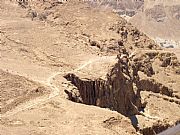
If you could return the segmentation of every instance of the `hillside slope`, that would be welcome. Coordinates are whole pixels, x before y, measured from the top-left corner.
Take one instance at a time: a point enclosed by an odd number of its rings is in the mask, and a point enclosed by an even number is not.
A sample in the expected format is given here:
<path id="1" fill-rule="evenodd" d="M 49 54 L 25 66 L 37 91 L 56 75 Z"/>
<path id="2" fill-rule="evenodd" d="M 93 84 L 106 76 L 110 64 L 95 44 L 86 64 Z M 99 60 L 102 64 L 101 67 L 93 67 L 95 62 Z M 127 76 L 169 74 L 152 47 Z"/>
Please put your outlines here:
<path id="1" fill-rule="evenodd" d="M 180 64 L 176 55 L 169 50 L 165 50 L 160 47 L 145 34 L 140 31 L 118 15 L 106 8 L 95 7 L 81 1 L 71 0 L 62 2 L 55 0 L 33 0 L 26 3 L 18 3 L 15 1 L 0 0 L 0 7 L 0 83 L 2 95 L 0 101 L 4 101 L 1 105 L 0 134 L 7 135 L 56 135 L 83 134 L 134 135 L 138 134 L 149 135 L 153 135 L 179 123 L 180 113 L 180 93 L 179 89 L 180 85 Z M 17 97 L 24 100 L 16 102 Z M 6 105 L 12 105 L 7 110 Z"/>
<path id="2" fill-rule="evenodd" d="M 145 0 L 144 5 L 141 11 L 133 17 L 130 21 L 131 22 L 140 29 L 150 36 L 155 39 L 158 38 L 169 40 L 180 41 L 180 1 L 176 0 L 171 1 L 169 0 L 162 1 L 160 0 L 154 0 L 156 1 L 149 0 Z"/>

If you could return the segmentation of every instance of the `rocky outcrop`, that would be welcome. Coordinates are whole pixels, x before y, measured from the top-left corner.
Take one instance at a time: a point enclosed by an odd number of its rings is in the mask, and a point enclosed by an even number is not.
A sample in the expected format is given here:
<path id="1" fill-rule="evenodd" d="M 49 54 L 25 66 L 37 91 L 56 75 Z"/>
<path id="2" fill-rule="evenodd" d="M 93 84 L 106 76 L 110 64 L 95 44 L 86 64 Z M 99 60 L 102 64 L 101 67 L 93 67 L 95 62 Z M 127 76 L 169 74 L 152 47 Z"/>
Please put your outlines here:
<path id="1" fill-rule="evenodd" d="M 173 93 L 173 90 L 167 87 L 162 84 L 157 82 L 153 79 L 143 79 L 141 80 L 137 83 L 137 85 L 138 89 L 142 90 L 151 91 L 155 93 L 160 93 L 165 95 L 170 96 L 172 97 Z"/>
<path id="2" fill-rule="evenodd" d="M 137 75 L 138 73 L 138 71 L 140 71 L 147 75 L 149 77 L 150 77 L 155 74 L 154 67 L 153 69 L 153 64 L 157 61 L 158 66 L 161 67 L 165 68 L 170 67 L 171 69 L 169 70 L 173 71 L 173 70 L 178 73 L 179 66 L 180 64 L 177 58 L 174 53 L 157 51 L 147 51 L 141 52 L 141 51 L 134 54 L 132 54 L 131 60 L 131 64 L 133 71 L 133 76 Z"/>
<path id="3" fill-rule="evenodd" d="M 158 69 L 154 69 L 153 65 L 155 65 L 155 63 L 159 66 L 160 70 L 164 70 L 168 68 L 171 72 L 172 71 L 177 74 L 179 69 L 179 63 L 175 54 L 167 52 L 155 51 L 148 51 L 146 52 L 137 54 L 134 56 L 132 56 L 131 63 L 132 69 L 133 69 L 132 73 L 134 80 L 135 78 L 134 82 L 135 82 L 138 89 L 143 90 L 150 91 L 156 93 L 160 93 L 164 95 L 171 96 L 171 98 L 173 94 L 173 90 L 164 84 L 160 83 L 157 79 L 150 78 L 157 74 L 159 74 L 154 71 Z M 144 73 L 144 75 L 143 76 L 138 73 L 140 71 Z M 157 63 L 155 62 L 158 61 Z"/>
<path id="4" fill-rule="evenodd" d="M 133 83 L 129 74 L 128 75 L 129 70 L 128 67 L 123 66 L 123 63 L 119 60 L 115 65 L 111 71 L 107 74 L 105 79 L 98 78 L 96 79 L 84 79 L 76 75 L 71 73 L 66 75 L 65 78 L 73 83 L 78 89 L 81 97 L 84 104 L 100 106 L 100 107 L 109 108 L 113 110 L 115 110 L 126 116 L 137 114 L 139 113 L 138 110 L 142 105 L 140 99 L 140 98 L 135 92 L 133 88 Z M 66 93 L 68 93 L 67 90 Z"/>
<path id="5" fill-rule="evenodd" d="M 154 41 L 149 38 L 143 33 L 141 32 L 136 28 L 129 23 L 128 23 L 125 21 L 120 21 L 122 22 L 118 22 L 110 27 L 109 30 L 110 30 L 114 31 L 120 35 L 120 39 L 123 43 L 124 47 L 125 45 L 128 50 L 130 50 L 128 49 L 132 50 L 136 48 L 153 49 L 160 49 L 160 48 Z"/>
<path id="6" fill-rule="evenodd" d="M 159 54 L 158 58 L 159 58 L 161 62 L 160 66 L 165 67 L 171 66 L 174 67 L 179 67 L 180 63 L 178 61 L 176 56 L 175 55 L 175 54 L 167 52 Z"/>
<path id="7" fill-rule="evenodd" d="M 137 114 L 139 113 L 139 109 L 146 104 L 141 103 L 140 92 L 145 90 L 153 92 L 158 93 L 172 97 L 173 95 L 173 90 L 167 86 L 159 82 L 156 79 L 150 78 L 156 74 L 153 68 L 153 64 L 157 59 L 161 63 L 159 67 L 166 62 L 166 65 L 163 65 L 162 68 L 167 68 L 165 67 L 170 66 L 172 70 L 178 67 L 178 62 L 176 57 L 172 53 L 168 53 L 159 51 L 146 51 L 132 55 L 128 57 L 129 54 L 124 50 L 118 55 L 118 61 L 113 67 L 107 74 L 105 78 L 101 78 L 91 79 L 91 77 L 87 78 L 83 78 L 83 76 L 71 73 L 68 74 L 64 77 L 77 87 L 77 89 L 72 91 L 65 91 L 68 95 L 70 100 L 81 103 L 98 106 L 115 110 L 127 116 Z M 139 76 L 139 71 L 144 73 L 145 77 Z M 170 61 L 165 60 L 167 59 L 170 58 Z M 95 45 L 98 43 L 94 43 Z"/>
<path id="8" fill-rule="evenodd" d="M 120 53 L 118 52 L 125 48 L 128 52 L 128 53 L 132 52 L 136 49 L 146 49 L 151 50 L 153 49 L 158 50 L 162 49 L 157 44 L 143 33 L 133 26 L 122 19 L 122 20 L 117 22 L 113 24 L 108 28 L 109 30 L 114 32 L 119 35 L 119 38 L 113 38 L 101 40 L 93 39 L 94 38 L 89 38 L 89 42 L 90 46 L 94 46 L 101 50 L 102 52 L 106 52 L 107 53 L 112 52 L 118 54 Z"/>

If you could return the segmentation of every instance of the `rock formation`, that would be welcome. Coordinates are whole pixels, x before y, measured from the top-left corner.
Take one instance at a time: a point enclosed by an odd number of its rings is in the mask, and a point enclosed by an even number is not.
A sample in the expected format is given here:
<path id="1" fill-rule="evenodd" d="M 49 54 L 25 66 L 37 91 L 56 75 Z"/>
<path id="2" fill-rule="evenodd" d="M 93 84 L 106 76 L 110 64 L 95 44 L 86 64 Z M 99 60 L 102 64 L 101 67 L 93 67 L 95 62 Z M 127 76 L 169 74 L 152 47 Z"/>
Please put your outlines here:
<path id="1" fill-rule="evenodd" d="M 129 72 L 129 68 L 126 64 L 126 63 L 121 61 L 123 60 L 119 58 L 118 62 L 116 63 L 109 73 L 107 73 L 106 77 L 103 79 L 99 78 L 95 79 L 84 79 L 80 77 L 75 74 L 71 74 L 71 73 L 66 75 L 65 78 L 73 83 L 78 89 L 81 97 L 84 104 L 100 106 L 100 107 L 109 108 L 113 110 L 115 110 L 127 116 L 138 114 L 139 113 L 138 109 L 143 106 L 142 105 L 140 101 L 140 98 L 133 88 L 133 82 Z"/>

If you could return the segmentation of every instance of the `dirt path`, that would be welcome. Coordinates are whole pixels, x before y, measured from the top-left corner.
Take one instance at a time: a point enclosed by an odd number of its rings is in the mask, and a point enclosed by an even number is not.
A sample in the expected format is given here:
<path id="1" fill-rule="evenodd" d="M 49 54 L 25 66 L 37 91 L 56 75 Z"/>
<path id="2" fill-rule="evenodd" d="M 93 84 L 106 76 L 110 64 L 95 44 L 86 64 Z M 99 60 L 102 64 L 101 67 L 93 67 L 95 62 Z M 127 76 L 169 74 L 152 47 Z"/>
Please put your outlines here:
<path id="1" fill-rule="evenodd" d="M 37 80 L 32 80 L 38 82 L 46 86 L 49 86 L 50 87 L 52 91 L 49 95 L 48 97 L 48 95 L 39 97 L 26 102 L 19 105 L 15 108 L 11 110 L 0 116 L 1 117 L 8 117 L 16 114 L 20 112 L 31 108 L 37 105 L 40 105 L 46 103 L 51 99 L 59 95 L 60 91 L 60 90 L 57 86 L 53 84 L 53 80 L 57 77 L 55 76 L 61 75 L 63 78 L 63 75 L 66 73 L 62 72 L 57 72 L 55 73 L 48 78 L 47 78 L 46 82 L 41 81 Z M 77 72 L 82 69 L 91 64 L 98 61 L 108 60 L 108 61 L 113 59 L 116 57 L 114 56 L 102 56 L 104 57 L 99 57 L 88 61 L 86 62 L 82 65 L 75 69 L 69 72 Z M 61 80 L 63 80 L 62 78 Z"/>
<path id="2" fill-rule="evenodd" d="M 42 96 L 28 101 L 19 105 L 15 108 L 11 110 L 0 116 L 1 117 L 8 117 L 16 114 L 23 111 L 31 108 L 35 106 L 44 104 L 48 102 L 53 98 L 58 97 L 60 93 L 60 89 L 53 83 L 53 80 L 57 77 L 55 76 L 60 76 L 63 78 L 59 80 L 61 81 L 64 80 L 63 75 L 68 73 L 62 72 L 57 72 L 48 77 L 46 81 L 34 80 L 32 81 L 35 81 L 51 88 L 52 91 L 51 92 L 49 95 Z M 112 60 L 116 58 L 116 56 L 105 56 L 101 57 L 95 58 L 85 62 L 85 63 L 75 69 L 71 71 L 68 72 L 70 73 L 77 72 L 91 64 L 100 61 L 108 61 Z M 141 115 L 148 119 L 159 119 L 159 117 L 154 117 L 149 115 L 149 113 L 142 113 Z M 65 102 L 63 98 L 59 99 L 63 102 Z"/>
<path id="3" fill-rule="evenodd" d="M 68 73 L 78 72 L 89 65 L 94 63 L 97 62 L 101 62 L 105 61 L 105 62 L 113 60 L 117 57 L 115 56 L 103 56 L 101 57 L 97 57 L 84 62 L 85 63 L 81 65 L 75 69 L 72 70 L 68 72 L 56 72 L 54 73 L 45 80 L 44 81 L 32 78 L 31 78 L 32 80 L 41 84 L 45 86 L 46 86 L 50 87 L 52 91 L 51 92 L 49 95 L 41 96 L 34 99 L 32 99 L 26 102 L 19 105 L 15 108 L 11 110 L 10 110 L 4 114 L 1 115 L 0 118 L 7 117 L 14 115 L 18 113 L 36 106 L 44 104 L 50 101 L 51 99 L 56 97 L 60 95 L 60 88 L 57 87 L 53 82 L 57 76 L 61 77 L 63 78 L 58 80 L 64 82 L 63 74 L 64 75 Z M 161 118 L 157 117 L 150 116 L 148 112 L 140 114 L 143 116 L 147 119 L 159 119 Z M 61 98 L 60 99 L 62 103 L 65 102 L 65 99 Z M 13 74 L 16 72 L 9 70 L 7 71 Z M 22 74 L 16 73 L 19 75 L 24 76 L 24 74 Z"/>

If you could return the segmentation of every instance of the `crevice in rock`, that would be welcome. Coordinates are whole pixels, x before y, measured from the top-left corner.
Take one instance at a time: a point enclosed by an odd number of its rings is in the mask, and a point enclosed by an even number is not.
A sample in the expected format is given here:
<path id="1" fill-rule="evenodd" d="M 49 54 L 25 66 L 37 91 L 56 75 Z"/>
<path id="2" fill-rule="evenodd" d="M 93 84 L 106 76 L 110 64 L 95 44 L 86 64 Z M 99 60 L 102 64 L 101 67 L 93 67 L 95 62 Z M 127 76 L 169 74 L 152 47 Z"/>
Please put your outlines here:
<path id="1" fill-rule="evenodd" d="M 137 115 L 141 115 L 147 118 L 146 113 L 140 112 L 146 107 L 146 101 L 142 103 L 140 92 L 145 90 L 150 91 L 154 93 L 158 93 L 165 100 L 179 104 L 179 101 L 175 99 L 174 95 L 173 90 L 162 84 L 153 79 L 148 78 L 140 78 L 138 71 L 142 72 L 146 75 L 152 76 L 151 68 L 153 70 L 151 61 L 146 62 L 151 64 L 144 64 L 144 58 L 140 61 L 136 61 L 131 65 L 126 61 L 126 57 L 119 56 L 118 61 L 108 73 L 107 73 L 105 78 L 94 78 L 96 79 L 90 77 L 86 78 L 77 73 L 70 73 L 64 76 L 64 77 L 78 88 L 71 91 L 65 91 L 68 95 L 69 99 L 75 102 L 82 103 L 89 105 L 93 105 L 114 110 L 128 117 L 132 120 L 131 118 Z M 169 122 L 161 121 L 157 120 L 153 125 L 149 127 L 145 127 L 142 129 L 139 128 L 137 123 L 133 121 L 132 122 L 133 127 L 139 132 L 144 135 L 154 135 L 163 131 L 172 126 Z M 148 53 L 148 55 L 151 59 L 155 59 L 158 53 L 156 54 L 152 53 Z M 141 64 L 136 63 L 138 62 Z"/>
<path id="2" fill-rule="evenodd" d="M 154 51 L 150 51 L 143 53 L 143 56 L 139 56 L 133 57 L 133 59 L 129 61 L 127 52 L 123 52 L 118 55 L 118 62 L 114 64 L 113 68 L 105 75 L 105 78 L 97 78 L 93 79 L 89 78 L 84 78 L 74 73 L 70 73 L 64 76 L 65 78 L 77 87 L 77 91 L 71 92 L 65 91 L 68 95 L 70 100 L 90 105 L 93 105 L 101 107 L 108 108 L 115 110 L 126 116 L 130 116 L 134 115 L 139 114 L 139 110 L 145 107 L 146 104 L 141 102 L 141 98 L 140 91 L 147 90 L 145 91 L 150 91 L 171 97 L 175 97 L 174 96 L 173 90 L 166 86 L 149 77 L 155 74 L 153 70 L 152 63 L 155 59 L 161 56 L 161 53 Z M 142 79 L 138 72 L 139 71 L 143 72 L 147 77 Z M 164 57 L 164 52 L 163 55 Z M 176 102 L 178 101 L 173 101 Z"/>
<path id="3" fill-rule="evenodd" d="M 173 90 L 167 87 L 162 84 L 157 82 L 153 79 L 143 79 L 139 81 L 138 80 L 137 87 L 138 89 L 143 90 L 150 91 L 156 93 L 158 93 L 172 97 L 173 95 Z"/>
<path id="4" fill-rule="evenodd" d="M 82 103 L 89 105 L 93 105 L 105 108 L 109 108 L 118 112 L 126 116 L 129 116 L 139 114 L 139 110 L 143 105 L 139 96 L 134 90 L 133 87 L 133 83 L 129 74 L 128 75 L 129 70 L 127 66 L 126 69 L 121 61 L 119 60 L 115 65 L 110 72 L 108 72 L 105 78 L 87 79 L 72 73 L 70 73 L 64 76 L 66 79 L 76 86 L 78 90 L 75 93 L 79 92 L 80 97 L 76 97 L 76 94 L 73 97 L 70 93 L 69 99 L 74 99 L 71 101 L 78 101 L 82 100 Z M 69 93 L 67 90 L 64 92 Z M 78 98 L 81 97 L 81 99 Z"/>

